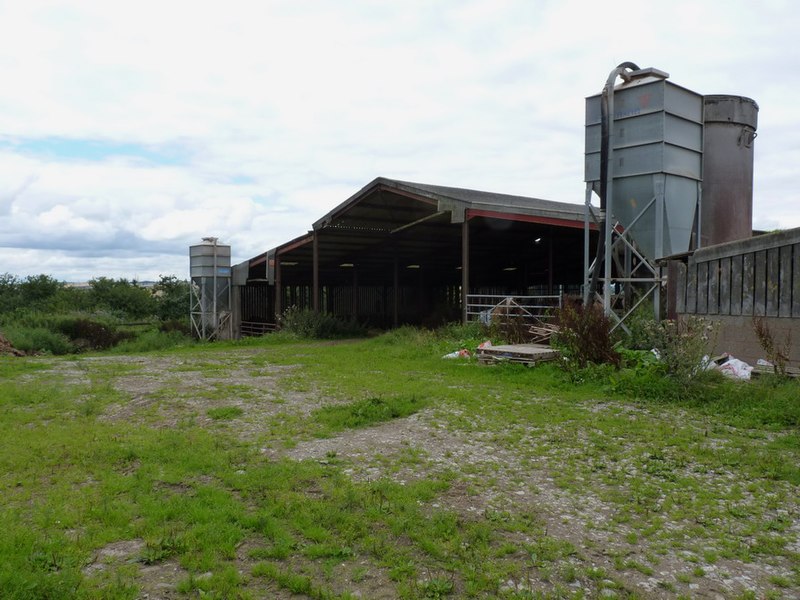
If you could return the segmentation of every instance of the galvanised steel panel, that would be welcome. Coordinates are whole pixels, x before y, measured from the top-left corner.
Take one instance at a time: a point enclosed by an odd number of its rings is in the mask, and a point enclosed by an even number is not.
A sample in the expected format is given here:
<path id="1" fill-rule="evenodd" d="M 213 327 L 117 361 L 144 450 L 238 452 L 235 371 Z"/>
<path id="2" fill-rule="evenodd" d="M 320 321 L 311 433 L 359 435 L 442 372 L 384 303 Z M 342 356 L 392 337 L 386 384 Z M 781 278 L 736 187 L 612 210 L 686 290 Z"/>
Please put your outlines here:
<path id="1" fill-rule="evenodd" d="M 231 247 L 226 245 L 200 244 L 201 245 L 190 246 L 190 278 L 209 277 L 231 277 Z"/>
<path id="2" fill-rule="evenodd" d="M 651 206 L 636 222 L 630 233 L 647 256 L 653 259 L 689 250 L 703 170 L 703 96 L 663 79 L 650 76 L 639 80 L 635 79 L 615 87 L 612 129 L 612 218 L 628 227 L 655 196 L 658 189 L 663 189 L 664 198 L 663 233 L 656 237 L 656 205 Z M 586 130 L 585 179 L 597 191 L 600 178 L 601 128 L 601 94 L 586 98 Z M 663 246 L 656 248 L 657 237 L 663 238 Z M 655 185 L 663 180 L 663 188 Z"/>
<path id="3" fill-rule="evenodd" d="M 203 244 L 201 245 L 190 246 L 190 257 L 199 256 L 212 256 L 215 254 L 220 257 L 226 257 L 230 258 L 231 254 L 231 250 L 230 246 L 219 245 L 215 246 L 210 244 Z"/>

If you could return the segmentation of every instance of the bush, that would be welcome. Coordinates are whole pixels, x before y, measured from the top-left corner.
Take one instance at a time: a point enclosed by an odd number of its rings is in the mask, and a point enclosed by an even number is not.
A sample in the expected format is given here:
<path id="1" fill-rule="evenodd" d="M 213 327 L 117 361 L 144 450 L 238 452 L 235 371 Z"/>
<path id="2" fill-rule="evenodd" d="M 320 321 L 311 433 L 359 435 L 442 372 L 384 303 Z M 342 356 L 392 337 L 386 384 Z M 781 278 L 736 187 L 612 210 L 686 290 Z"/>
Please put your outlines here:
<path id="1" fill-rule="evenodd" d="M 700 317 L 691 316 L 684 319 L 673 320 L 653 321 L 646 325 L 650 347 L 656 351 L 661 365 L 665 373 L 675 380 L 684 384 L 706 369 L 707 356 L 715 344 L 718 325 Z"/>
<path id="2" fill-rule="evenodd" d="M 125 279 L 114 280 L 106 277 L 101 277 L 89 281 L 91 288 L 89 294 L 94 307 L 113 311 L 122 317 L 136 319 L 152 316 L 156 313 L 156 301 L 150 291 L 139 286 L 135 281 L 131 282 Z"/>
<path id="3" fill-rule="evenodd" d="M 75 351 L 75 347 L 63 333 L 55 332 L 47 328 L 42 327 L 8 326 L 4 328 L 4 334 L 8 341 L 17 349 L 29 354 L 49 353 L 56 355 L 70 354 Z"/>
<path id="4" fill-rule="evenodd" d="M 366 329 L 355 321 L 344 321 L 332 315 L 325 313 L 316 313 L 312 310 L 290 307 L 281 315 L 279 322 L 281 329 L 303 338 L 322 339 L 332 339 L 348 337 L 366 336 Z"/>
<path id="5" fill-rule="evenodd" d="M 171 322 L 184 321 L 188 319 L 191 290 L 190 282 L 184 280 L 180 280 L 174 276 L 167 276 L 161 275 L 159 281 L 153 288 L 154 296 L 156 304 L 156 313 L 159 319 L 165 322 Z"/>
<path id="6" fill-rule="evenodd" d="M 64 318 L 57 325 L 59 331 L 71 339 L 77 349 L 86 350 L 101 350 L 109 348 L 123 340 L 132 337 L 132 333 L 120 332 L 107 325 L 84 318 Z"/>
<path id="7" fill-rule="evenodd" d="M 178 319 L 164 321 L 159 324 L 159 330 L 165 333 L 178 332 L 188 337 L 191 335 L 191 328 L 188 318 Z"/>
<path id="8" fill-rule="evenodd" d="M 563 305 L 556 313 L 556 323 L 559 329 L 558 333 L 553 336 L 552 343 L 559 348 L 569 363 L 573 363 L 582 369 L 591 363 L 598 364 L 608 363 L 617 367 L 620 363 L 620 355 L 615 349 L 611 334 L 611 323 L 604 313 L 602 305 L 594 304 L 586 306 L 578 302 L 565 301 Z"/>
<path id="9" fill-rule="evenodd" d="M 133 338 L 124 340 L 114 347 L 112 351 L 115 353 L 134 353 L 164 350 L 193 343 L 192 339 L 177 331 L 164 332 L 157 330 L 148 330 Z"/>

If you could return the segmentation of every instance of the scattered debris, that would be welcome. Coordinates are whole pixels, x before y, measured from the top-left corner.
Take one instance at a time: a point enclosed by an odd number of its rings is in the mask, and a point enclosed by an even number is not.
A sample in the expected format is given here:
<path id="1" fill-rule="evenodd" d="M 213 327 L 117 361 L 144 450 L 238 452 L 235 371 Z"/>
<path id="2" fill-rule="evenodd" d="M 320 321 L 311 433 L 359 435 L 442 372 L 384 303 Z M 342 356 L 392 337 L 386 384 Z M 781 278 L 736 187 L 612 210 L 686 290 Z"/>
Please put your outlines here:
<path id="1" fill-rule="evenodd" d="M 559 332 L 559 328 L 557 325 L 545 323 L 539 320 L 538 323 L 529 327 L 529 332 L 532 336 L 531 343 L 538 344 L 549 344 L 551 337 Z"/>
<path id="2" fill-rule="evenodd" d="M 446 354 L 441 358 L 445 359 L 469 358 L 470 358 L 471 354 L 469 350 L 461 348 L 463 349 Z"/>
<path id="3" fill-rule="evenodd" d="M 753 367 L 747 363 L 741 360 L 736 358 L 726 353 L 718 357 L 709 360 L 707 368 L 719 370 L 722 374 L 732 378 L 743 380 L 750 380 Z"/>
<path id="4" fill-rule="evenodd" d="M 774 364 L 764 359 L 758 359 L 757 363 L 753 370 L 752 375 L 754 377 L 764 375 L 779 374 L 779 371 Z M 788 377 L 796 378 L 800 376 L 800 368 L 795 367 L 785 366 L 783 374 Z"/>

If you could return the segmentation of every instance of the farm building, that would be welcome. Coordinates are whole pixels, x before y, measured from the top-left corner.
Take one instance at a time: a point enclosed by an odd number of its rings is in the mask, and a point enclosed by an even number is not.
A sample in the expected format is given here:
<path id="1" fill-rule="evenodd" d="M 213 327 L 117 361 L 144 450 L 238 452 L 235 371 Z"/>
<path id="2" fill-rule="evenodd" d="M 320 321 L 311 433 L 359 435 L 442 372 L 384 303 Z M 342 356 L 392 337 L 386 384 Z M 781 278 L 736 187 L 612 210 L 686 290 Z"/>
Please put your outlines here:
<path id="1" fill-rule="evenodd" d="M 565 293 L 598 299 L 619 325 L 642 297 L 650 295 L 656 310 L 671 317 L 698 314 L 721 322 L 718 348 L 754 361 L 759 352 L 753 331 L 753 317 L 763 317 L 778 337 L 790 335 L 800 340 L 800 230 L 752 237 L 753 151 L 759 105 L 749 98 L 727 95 L 701 95 L 671 83 L 666 72 L 624 63 L 611 72 L 602 93 L 586 98 L 585 205 L 381 178 L 376 178 L 314 223 L 307 233 L 232 267 L 229 335 L 238 336 L 270 330 L 287 307 L 316 310 L 386 329 L 403 324 L 434 325 L 447 321 L 474 319 L 507 297 L 540 309 L 559 303 Z M 790 360 L 800 360 L 796 349 Z"/>
<path id="2" fill-rule="evenodd" d="M 314 309 L 384 327 L 411 324 L 433 325 L 447 320 L 472 319 L 485 307 L 506 296 L 538 297 L 537 302 L 558 302 L 563 293 L 579 293 L 583 282 L 584 206 L 518 196 L 377 178 L 314 223 L 307 235 L 296 238 L 234 267 L 234 285 L 240 295 L 241 321 L 245 330 L 275 323 L 276 315 L 289 306 Z"/>

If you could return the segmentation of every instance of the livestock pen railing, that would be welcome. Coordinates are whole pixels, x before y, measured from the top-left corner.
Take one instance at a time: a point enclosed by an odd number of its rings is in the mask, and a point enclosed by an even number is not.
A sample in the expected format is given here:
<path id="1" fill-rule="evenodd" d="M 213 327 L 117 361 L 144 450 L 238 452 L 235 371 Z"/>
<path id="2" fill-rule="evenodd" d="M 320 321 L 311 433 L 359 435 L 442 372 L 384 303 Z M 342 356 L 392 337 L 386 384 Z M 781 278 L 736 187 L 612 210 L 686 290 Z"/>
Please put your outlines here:
<path id="1" fill-rule="evenodd" d="M 505 319 L 510 318 L 525 318 L 546 321 L 552 318 L 555 311 L 562 306 L 562 295 L 541 295 L 529 296 L 470 294 L 467 298 L 467 321 L 473 321 L 477 320 L 485 324 L 490 324 L 493 318 Z"/>
<path id="2" fill-rule="evenodd" d="M 246 321 L 241 321 L 241 335 L 245 337 L 260 336 L 270 332 L 276 331 L 278 327 L 275 323 L 270 323 Z"/>

